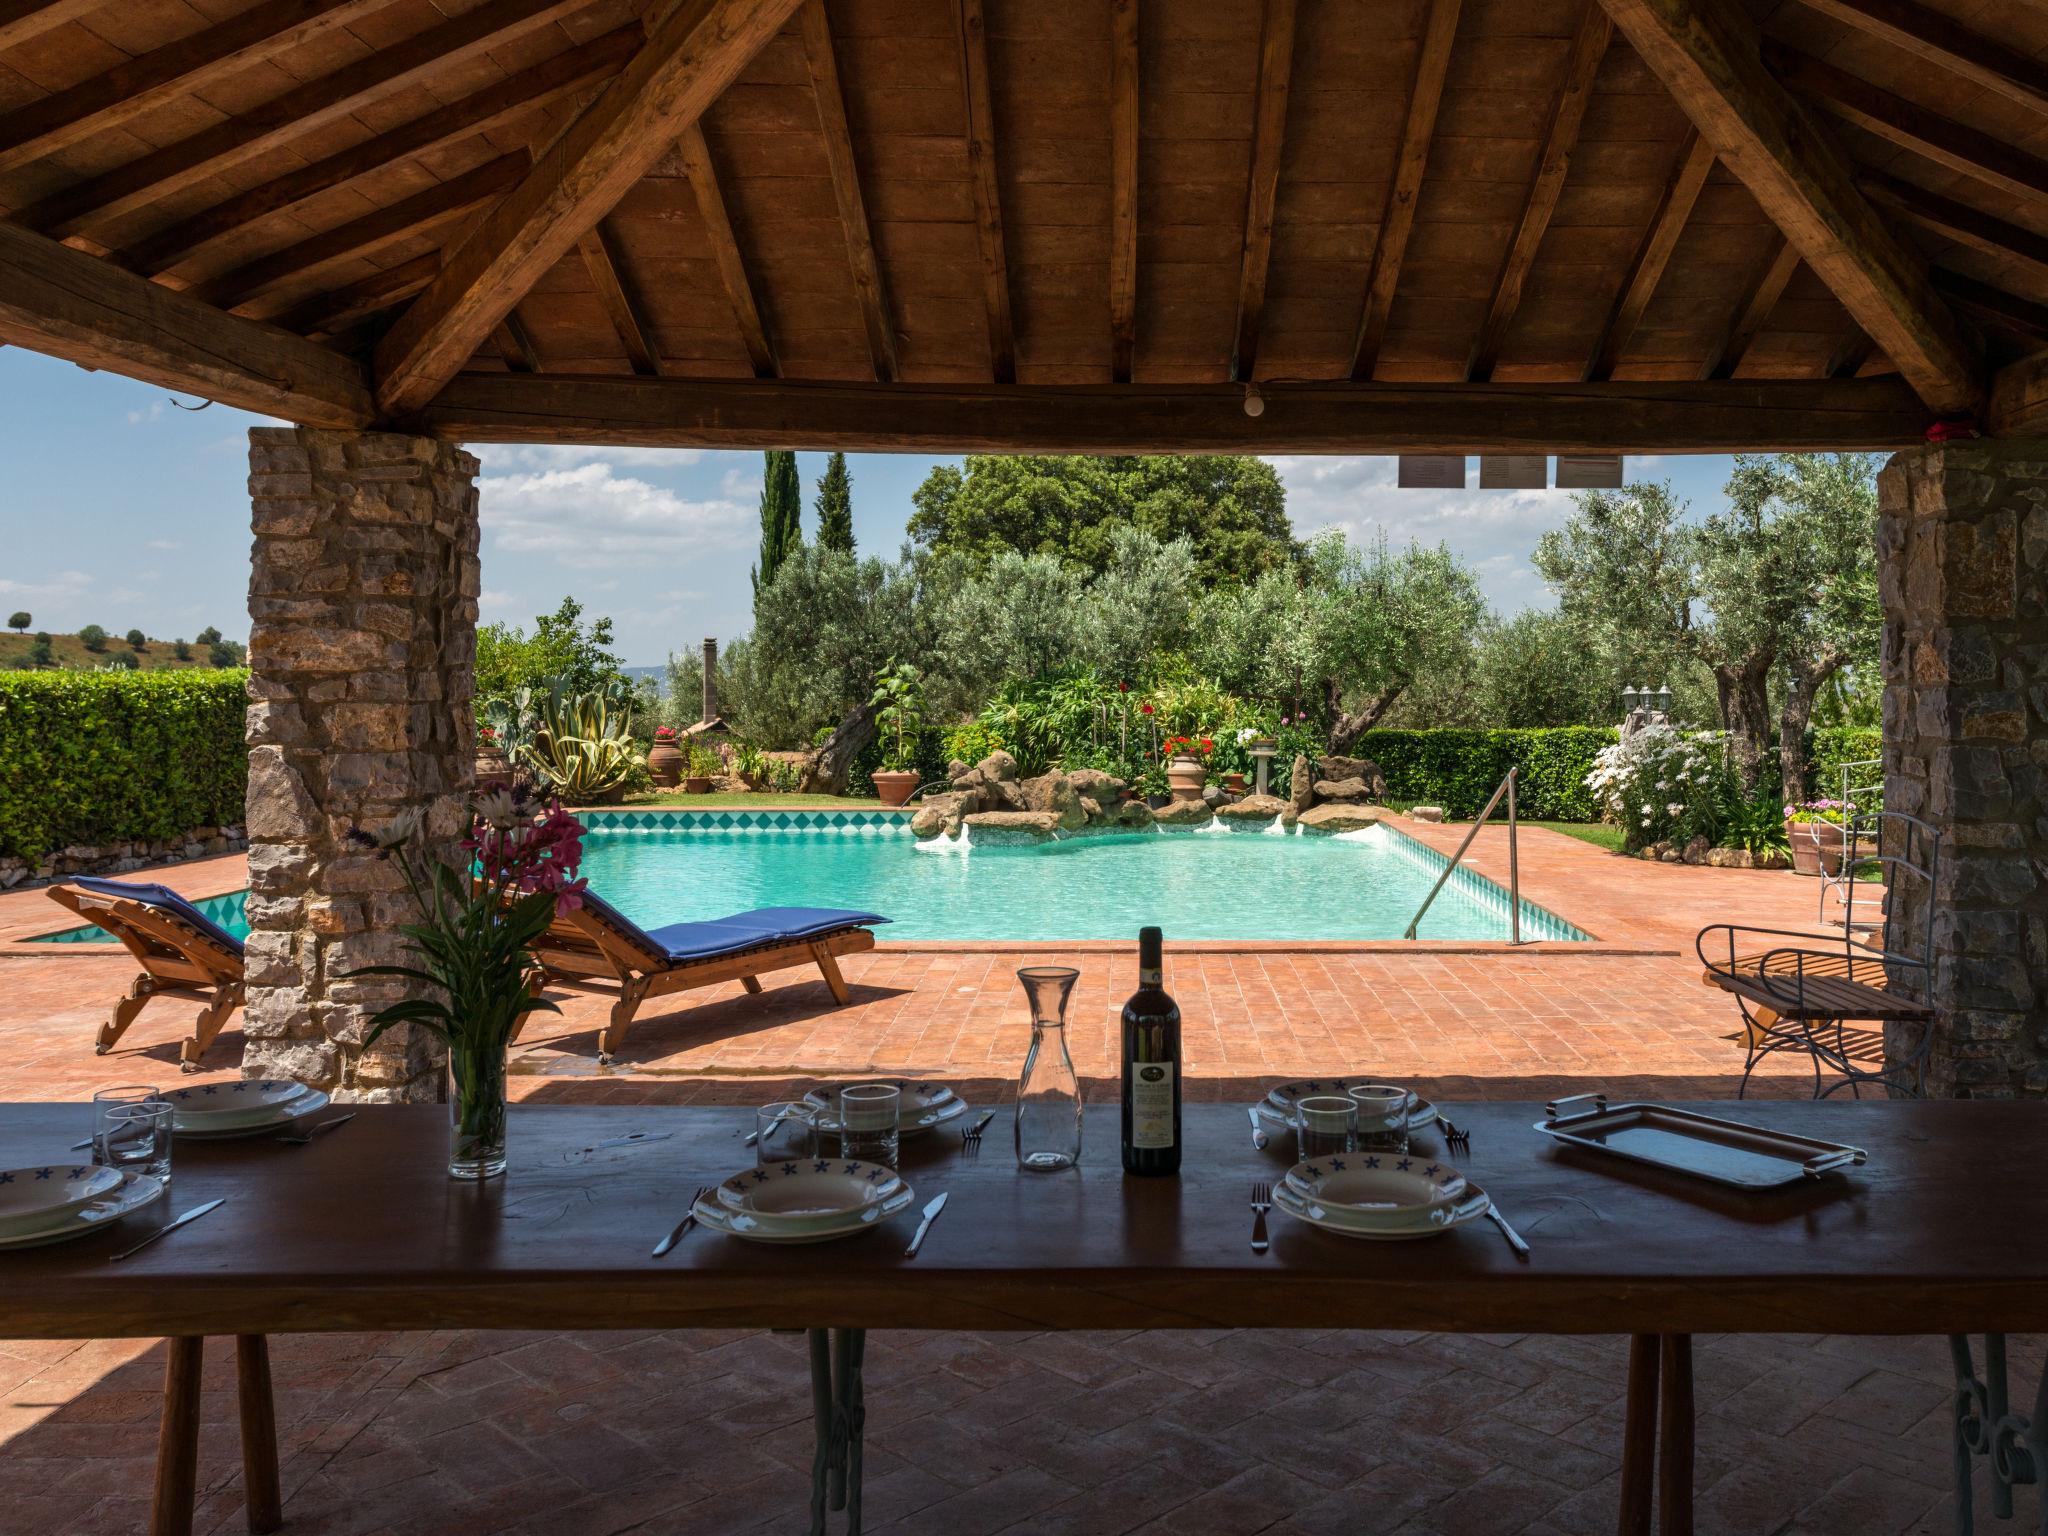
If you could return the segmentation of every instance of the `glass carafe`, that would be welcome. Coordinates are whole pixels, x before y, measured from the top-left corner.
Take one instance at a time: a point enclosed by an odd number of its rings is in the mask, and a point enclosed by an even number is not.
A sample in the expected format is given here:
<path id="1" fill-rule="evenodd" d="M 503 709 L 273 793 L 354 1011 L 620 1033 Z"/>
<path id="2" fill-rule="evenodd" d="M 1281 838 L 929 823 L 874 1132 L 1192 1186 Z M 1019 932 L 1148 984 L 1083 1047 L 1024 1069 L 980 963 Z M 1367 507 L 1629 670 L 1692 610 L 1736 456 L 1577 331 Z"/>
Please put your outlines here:
<path id="1" fill-rule="evenodd" d="M 1017 971 L 1032 1012 L 1032 1036 L 1019 1084 L 1015 1118 L 1016 1153 L 1020 1167 L 1032 1171 L 1059 1171 L 1076 1166 L 1081 1151 L 1082 1107 L 1079 1086 L 1065 1037 L 1066 1009 L 1079 972 L 1067 967 L 1027 967 Z"/>

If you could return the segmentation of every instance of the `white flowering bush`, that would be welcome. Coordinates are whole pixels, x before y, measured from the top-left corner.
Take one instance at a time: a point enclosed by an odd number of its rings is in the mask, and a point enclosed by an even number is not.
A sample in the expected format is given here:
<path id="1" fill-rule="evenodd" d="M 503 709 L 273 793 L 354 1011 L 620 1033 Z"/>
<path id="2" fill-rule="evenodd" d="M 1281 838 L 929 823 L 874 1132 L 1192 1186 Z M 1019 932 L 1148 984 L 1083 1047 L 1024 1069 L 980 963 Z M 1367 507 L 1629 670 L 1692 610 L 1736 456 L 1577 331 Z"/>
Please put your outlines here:
<path id="1" fill-rule="evenodd" d="M 1651 725 L 1598 752 L 1586 782 L 1605 819 L 1620 825 L 1625 831 L 1625 847 L 1629 852 L 1666 840 L 1682 845 L 1697 835 L 1717 839 L 1728 796 L 1727 775 L 1718 735 L 1710 732 L 1686 732 L 1667 725 Z"/>

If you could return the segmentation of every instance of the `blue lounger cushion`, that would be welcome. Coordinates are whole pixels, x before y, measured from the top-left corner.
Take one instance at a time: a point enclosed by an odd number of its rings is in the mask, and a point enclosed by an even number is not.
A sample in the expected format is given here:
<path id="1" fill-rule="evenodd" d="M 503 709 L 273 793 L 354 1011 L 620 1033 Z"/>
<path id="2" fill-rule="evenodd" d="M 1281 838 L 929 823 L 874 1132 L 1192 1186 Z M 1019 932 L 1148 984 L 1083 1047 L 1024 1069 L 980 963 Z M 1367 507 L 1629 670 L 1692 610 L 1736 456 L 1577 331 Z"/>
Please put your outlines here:
<path id="1" fill-rule="evenodd" d="M 588 888 L 583 893 L 584 908 L 648 952 L 660 955 L 673 964 L 714 957 L 772 943 L 800 940 L 854 926 L 869 926 L 891 921 L 880 915 L 847 909 L 799 908 L 765 908 L 711 921 L 675 923 L 652 931 L 644 930 Z"/>
<path id="2" fill-rule="evenodd" d="M 211 920 L 187 899 L 161 884 L 120 881 L 98 877 L 74 876 L 67 882 L 95 894 L 118 899 L 127 899 L 172 915 L 239 957 L 244 951 L 243 943 Z"/>

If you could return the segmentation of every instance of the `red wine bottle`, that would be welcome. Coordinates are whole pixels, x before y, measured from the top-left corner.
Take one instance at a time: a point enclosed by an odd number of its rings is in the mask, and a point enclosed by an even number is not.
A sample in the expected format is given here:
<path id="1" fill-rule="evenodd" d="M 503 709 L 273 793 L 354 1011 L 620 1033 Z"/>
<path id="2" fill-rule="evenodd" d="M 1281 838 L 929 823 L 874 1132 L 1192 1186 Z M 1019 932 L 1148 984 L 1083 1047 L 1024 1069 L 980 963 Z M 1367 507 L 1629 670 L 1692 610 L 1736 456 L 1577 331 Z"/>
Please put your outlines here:
<path id="1" fill-rule="evenodd" d="M 1156 926 L 1141 929 L 1139 940 L 1139 987 L 1122 1009 L 1122 1164 L 1127 1175 L 1172 1176 L 1180 1170 L 1182 1149 L 1181 1019 L 1178 1007 L 1163 987 L 1162 933 Z"/>

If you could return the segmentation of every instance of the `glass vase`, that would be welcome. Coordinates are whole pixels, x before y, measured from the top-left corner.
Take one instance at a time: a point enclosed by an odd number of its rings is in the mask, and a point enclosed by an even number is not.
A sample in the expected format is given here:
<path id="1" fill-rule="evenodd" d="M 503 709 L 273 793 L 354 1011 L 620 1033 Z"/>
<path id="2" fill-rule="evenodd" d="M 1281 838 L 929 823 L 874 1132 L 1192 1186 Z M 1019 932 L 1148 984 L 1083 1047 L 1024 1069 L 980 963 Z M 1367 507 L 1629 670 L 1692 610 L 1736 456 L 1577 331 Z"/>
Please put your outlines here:
<path id="1" fill-rule="evenodd" d="M 1061 1171 L 1075 1166 L 1080 1156 L 1082 1133 L 1082 1105 L 1078 1081 L 1065 1038 L 1066 1009 L 1079 972 L 1066 967 L 1026 967 L 1017 973 L 1032 1011 L 1032 1036 L 1020 1079 L 1015 1117 L 1016 1154 L 1020 1168 L 1031 1171 Z"/>
<path id="2" fill-rule="evenodd" d="M 503 1175 L 507 1164 L 507 1112 L 506 1053 L 503 1047 L 484 1049 L 456 1046 L 449 1051 L 449 1105 L 451 1114 L 449 1172 L 452 1179 L 483 1180 Z"/>

